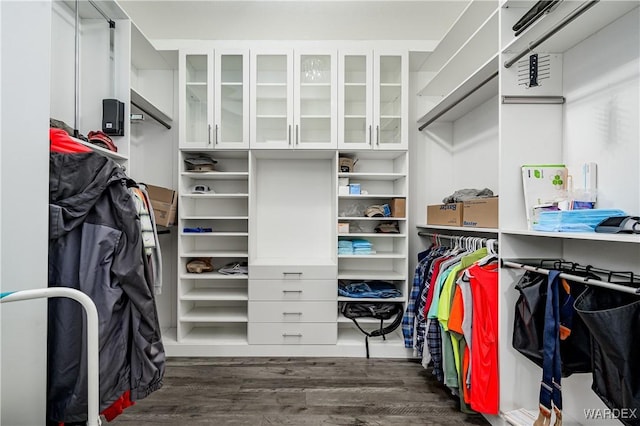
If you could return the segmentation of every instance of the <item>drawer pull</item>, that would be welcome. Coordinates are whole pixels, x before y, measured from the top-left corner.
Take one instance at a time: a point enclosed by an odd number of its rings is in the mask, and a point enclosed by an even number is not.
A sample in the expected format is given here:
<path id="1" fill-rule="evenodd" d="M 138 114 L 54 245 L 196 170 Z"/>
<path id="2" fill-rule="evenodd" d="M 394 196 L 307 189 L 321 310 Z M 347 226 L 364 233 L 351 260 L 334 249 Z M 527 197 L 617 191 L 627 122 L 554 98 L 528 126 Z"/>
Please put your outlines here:
<path id="1" fill-rule="evenodd" d="M 303 272 L 283 272 L 284 277 L 285 276 L 290 275 L 295 275 L 302 276 L 303 274 Z"/>
<path id="2" fill-rule="evenodd" d="M 295 334 L 289 333 L 283 333 L 282 336 L 286 338 L 287 337 L 302 337 L 302 334 L 300 333 Z"/>
<path id="3" fill-rule="evenodd" d="M 300 312 L 284 312 L 281 314 L 286 315 L 295 315 L 300 316 L 304 313 Z"/>
<path id="4" fill-rule="evenodd" d="M 301 293 L 304 291 L 300 290 L 282 290 L 282 292 L 286 294 L 287 293 Z"/>

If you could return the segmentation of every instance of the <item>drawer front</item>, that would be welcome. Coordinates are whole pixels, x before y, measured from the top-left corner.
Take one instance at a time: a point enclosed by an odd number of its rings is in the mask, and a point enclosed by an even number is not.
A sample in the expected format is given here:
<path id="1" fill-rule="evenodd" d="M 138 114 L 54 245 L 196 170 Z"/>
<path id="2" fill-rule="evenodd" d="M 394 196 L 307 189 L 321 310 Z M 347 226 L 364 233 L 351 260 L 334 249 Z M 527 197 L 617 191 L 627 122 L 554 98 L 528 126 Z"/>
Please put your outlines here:
<path id="1" fill-rule="evenodd" d="M 337 323 L 301 323 L 297 324 L 285 323 L 248 323 L 248 344 L 255 344 L 293 345 L 310 344 L 329 344 L 333 345 L 337 343 Z"/>
<path id="2" fill-rule="evenodd" d="M 261 280 L 249 279 L 249 300 L 270 301 L 337 301 L 337 280 L 283 280 Z"/>
<path id="3" fill-rule="evenodd" d="M 254 301 L 249 301 L 248 317 L 250 322 L 273 322 L 296 323 L 323 322 L 331 322 L 335 323 L 337 320 L 337 302 L 326 301 L 318 302 L 288 302 Z"/>
<path id="4" fill-rule="evenodd" d="M 286 265 L 250 265 L 249 270 L 251 279 L 281 279 L 293 281 L 298 281 L 306 279 L 337 279 L 337 265 L 294 265 L 290 266 Z"/>

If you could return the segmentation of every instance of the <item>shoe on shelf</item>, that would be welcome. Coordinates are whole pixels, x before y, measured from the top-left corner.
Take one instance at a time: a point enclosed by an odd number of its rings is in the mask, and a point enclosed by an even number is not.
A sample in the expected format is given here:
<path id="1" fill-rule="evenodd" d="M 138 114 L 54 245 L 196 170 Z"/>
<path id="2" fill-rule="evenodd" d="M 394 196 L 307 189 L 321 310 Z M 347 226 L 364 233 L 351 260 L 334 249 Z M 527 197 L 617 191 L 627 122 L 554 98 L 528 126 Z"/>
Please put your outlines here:
<path id="1" fill-rule="evenodd" d="M 196 258 L 189 261 L 186 266 L 188 273 L 195 273 L 212 272 L 214 269 L 210 258 Z"/>

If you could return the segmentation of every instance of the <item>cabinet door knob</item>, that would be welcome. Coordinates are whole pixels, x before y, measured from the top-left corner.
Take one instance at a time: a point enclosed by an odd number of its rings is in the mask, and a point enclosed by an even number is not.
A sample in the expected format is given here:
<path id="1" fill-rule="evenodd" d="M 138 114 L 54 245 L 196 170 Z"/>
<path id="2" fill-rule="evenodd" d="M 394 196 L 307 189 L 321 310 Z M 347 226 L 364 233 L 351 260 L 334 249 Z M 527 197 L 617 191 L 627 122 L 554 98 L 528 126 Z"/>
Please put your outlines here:
<path id="1" fill-rule="evenodd" d="M 296 133 L 295 135 L 296 145 L 299 145 L 299 125 L 296 124 Z"/>
<path id="2" fill-rule="evenodd" d="M 208 143 L 210 146 L 212 142 L 211 133 L 212 127 L 209 123 L 208 128 Z"/>
<path id="3" fill-rule="evenodd" d="M 379 147 L 380 141 L 380 132 L 379 125 L 377 125 L 376 128 L 376 145 L 378 145 Z"/>
<path id="4" fill-rule="evenodd" d="M 369 145 L 372 145 L 372 127 L 373 126 L 369 125 L 369 131 L 368 133 L 369 139 L 368 141 Z"/>
<path id="5" fill-rule="evenodd" d="M 292 127 L 290 124 L 288 127 L 288 145 L 291 145 L 291 133 Z"/>
<path id="6" fill-rule="evenodd" d="M 218 129 L 219 127 L 217 123 L 215 126 L 214 141 L 217 146 L 218 143 Z"/>

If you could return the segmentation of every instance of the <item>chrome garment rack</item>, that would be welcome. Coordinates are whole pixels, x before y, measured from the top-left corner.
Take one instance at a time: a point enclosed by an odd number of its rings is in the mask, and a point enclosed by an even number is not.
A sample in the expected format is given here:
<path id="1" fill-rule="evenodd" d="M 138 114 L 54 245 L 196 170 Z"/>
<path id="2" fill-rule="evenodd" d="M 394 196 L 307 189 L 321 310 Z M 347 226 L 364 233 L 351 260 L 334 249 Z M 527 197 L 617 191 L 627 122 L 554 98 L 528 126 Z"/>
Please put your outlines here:
<path id="1" fill-rule="evenodd" d="M 622 292 L 640 296 L 640 288 L 632 286 L 634 282 L 640 282 L 640 278 L 629 272 L 623 272 L 608 271 L 588 266 L 579 268 L 583 271 L 609 275 L 609 279 L 615 275 L 619 276 L 622 275 L 630 277 L 629 282 L 631 286 L 613 283 L 609 281 L 604 281 L 565 272 L 561 272 L 559 276 L 568 280 L 587 284 Z M 545 268 L 509 260 L 501 259 L 501 267 L 506 267 L 511 268 L 522 269 L 547 275 L 549 275 L 550 270 Z"/>
<path id="2" fill-rule="evenodd" d="M 494 238 L 488 238 L 471 236 L 463 235 L 449 235 L 437 233 L 432 233 L 419 231 L 418 236 L 431 237 L 437 242 L 442 239 L 446 239 L 455 242 L 460 245 L 464 246 L 466 244 L 480 246 L 485 246 L 493 251 L 497 253 L 498 249 L 498 240 Z"/>

